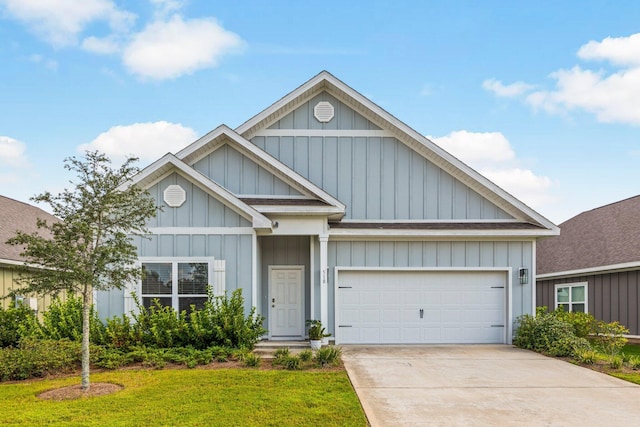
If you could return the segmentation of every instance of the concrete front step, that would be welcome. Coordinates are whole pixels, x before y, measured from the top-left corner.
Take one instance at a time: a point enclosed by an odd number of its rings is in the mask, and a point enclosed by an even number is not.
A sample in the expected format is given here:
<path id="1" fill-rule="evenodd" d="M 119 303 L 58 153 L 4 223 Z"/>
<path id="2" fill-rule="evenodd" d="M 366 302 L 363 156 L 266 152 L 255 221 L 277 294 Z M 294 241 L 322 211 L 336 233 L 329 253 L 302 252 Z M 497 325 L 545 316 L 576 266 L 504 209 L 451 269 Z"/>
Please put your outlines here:
<path id="1" fill-rule="evenodd" d="M 288 348 L 291 354 L 295 354 L 299 353 L 304 350 L 311 349 L 309 341 L 262 341 L 255 345 L 254 353 L 258 355 L 263 358 L 273 358 L 273 356 L 278 349 Z"/>

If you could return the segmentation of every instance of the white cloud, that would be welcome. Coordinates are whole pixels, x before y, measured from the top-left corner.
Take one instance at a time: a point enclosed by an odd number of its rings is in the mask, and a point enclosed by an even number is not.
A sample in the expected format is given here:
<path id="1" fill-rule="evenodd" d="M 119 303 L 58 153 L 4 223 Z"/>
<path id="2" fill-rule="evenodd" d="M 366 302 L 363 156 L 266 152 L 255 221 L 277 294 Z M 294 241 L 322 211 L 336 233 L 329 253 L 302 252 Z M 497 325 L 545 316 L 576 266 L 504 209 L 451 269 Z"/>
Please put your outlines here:
<path id="1" fill-rule="evenodd" d="M 128 30 L 135 19 L 135 15 L 120 9 L 110 0 L 0 0 L 0 5 L 4 6 L 8 14 L 23 22 L 34 32 L 56 47 L 60 47 L 75 44 L 78 36 L 88 24 L 97 21 L 106 21 L 112 30 L 120 32 Z"/>
<path id="2" fill-rule="evenodd" d="M 569 69 L 561 69 L 553 72 L 548 76 L 556 83 L 554 88 L 529 92 L 523 91 L 519 92 L 516 88 L 521 86 L 521 81 L 507 86 L 493 80 L 488 80 L 483 83 L 483 87 L 494 92 L 498 96 L 516 96 L 523 95 L 525 102 L 536 110 L 542 110 L 548 113 L 564 115 L 572 111 L 584 111 L 595 115 L 598 121 L 608 123 L 622 123 L 640 126 L 640 51 L 640 32 L 626 37 L 606 38 L 601 41 L 590 41 L 578 49 L 577 56 L 584 60 L 607 61 L 611 67 L 595 70 L 576 65 Z M 505 95 L 509 88 L 513 88 L 512 95 Z"/>
<path id="3" fill-rule="evenodd" d="M 496 184 L 528 205 L 537 209 L 553 201 L 550 191 L 552 190 L 553 182 L 550 178 L 536 175 L 533 171 L 521 167 L 520 162 L 506 137 L 501 132 L 488 132 L 480 133 L 461 130 L 442 137 L 427 137 L 432 141 L 473 168 Z"/>
<path id="4" fill-rule="evenodd" d="M 533 89 L 535 86 L 522 82 L 516 82 L 508 85 L 504 85 L 501 81 L 493 79 L 489 79 L 482 82 L 482 87 L 486 90 L 492 92 L 499 97 L 513 97 L 521 95 Z"/>
<path id="5" fill-rule="evenodd" d="M 99 38 L 92 36 L 85 38 L 82 42 L 81 47 L 85 50 L 93 53 L 102 54 L 110 54 L 119 53 L 120 47 L 114 37 Z"/>
<path id="6" fill-rule="evenodd" d="M 16 168 L 27 166 L 28 162 L 25 154 L 26 150 L 26 145 L 22 142 L 7 136 L 0 136 L 0 165 L 3 165 Z"/>
<path id="7" fill-rule="evenodd" d="M 155 160 L 168 152 L 174 153 L 195 140 L 198 136 L 193 129 L 177 124 L 164 121 L 139 123 L 123 126 L 115 126 L 100 135 L 88 144 L 83 144 L 78 147 L 78 151 L 93 150 L 98 150 L 106 154 L 114 161 L 121 161 L 128 156 L 138 157 L 143 161 Z"/>
<path id="8" fill-rule="evenodd" d="M 158 80 L 174 78 L 184 74 L 192 73 L 197 70 L 216 66 L 221 56 L 237 51 L 244 47 L 244 41 L 237 35 L 224 29 L 212 18 L 185 20 L 180 15 L 174 15 L 169 21 L 156 21 L 150 24 L 141 32 L 134 35 L 131 43 L 124 48 L 123 60 L 126 67 L 133 73 L 139 76 Z"/>
<path id="9" fill-rule="evenodd" d="M 609 61 L 614 64 L 625 66 L 626 65 L 636 66 L 640 65 L 640 32 L 627 37 L 620 37 L 616 38 L 608 37 L 599 42 L 593 40 L 582 46 L 578 51 L 577 55 L 581 58 L 587 60 L 604 60 Z"/>
<path id="10" fill-rule="evenodd" d="M 150 0 L 151 4 L 155 7 L 156 11 L 155 13 L 157 17 L 163 17 L 169 14 L 177 11 L 181 9 L 184 5 L 184 1 L 180 0 Z"/>
<path id="11" fill-rule="evenodd" d="M 499 132 L 489 132 L 481 133 L 463 130 L 451 132 L 449 135 L 437 138 L 433 138 L 432 141 L 439 145 L 450 153 L 468 163 L 475 165 L 491 165 L 511 161 L 515 158 L 515 154 L 509 142 L 503 134 Z"/>

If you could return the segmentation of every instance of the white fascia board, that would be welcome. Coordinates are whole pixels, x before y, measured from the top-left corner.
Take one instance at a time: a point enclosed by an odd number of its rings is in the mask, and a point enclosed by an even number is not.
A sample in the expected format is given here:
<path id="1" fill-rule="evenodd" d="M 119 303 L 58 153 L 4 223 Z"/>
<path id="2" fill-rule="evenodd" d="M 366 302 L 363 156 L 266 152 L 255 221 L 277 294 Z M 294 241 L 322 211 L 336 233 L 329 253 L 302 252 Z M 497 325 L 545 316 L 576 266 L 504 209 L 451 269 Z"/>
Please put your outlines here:
<path id="1" fill-rule="evenodd" d="M 559 229 L 555 224 L 514 197 L 461 161 L 453 156 L 425 137 L 326 71 L 323 71 L 266 109 L 238 127 L 235 131 L 247 138 L 251 138 L 258 131 L 257 127 L 261 126 L 260 132 L 281 117 L 280 110 L 293 109 L 302 102 L 307 100 L 324 89 L 348 104 L 359 104 L 360 108 L 353 109 L 366 116 L 377 116 L 383 127 L 390 126 L 393 130 L 394 136 L 448 172 L 457 177 L 462 177 L 461 181 L 473 188 L 480 186 L 488 191 L 480 191 L 491 198 L 504 201 L 507 205 L 505 211 L 516 211 L 553 232 L 549 235 L 559 235 Z M 406 143 L 407 138 L 416 142 L 415 146 Z M 427 150 L 433 154 L 427 157 L 423 149 Z"/>
<path id="2" fill-rule="evenodd" d="M 640 261 L 636 261 L 634 262 L 622 263 L 588 268 L 541 274 L 536 275 L 536 280 L 542 280 L 566 277 L 586 275 L 593 275 L 608 272 L 617 272 L 636 269 L 640 268 Z"/>
<path id="3" fill-rule="evenodd" d="M 169 172 L 175 171 L 179 172 L 191 181 L 197 184 L 209 194 L 234 210 L 241 215 L 251 217 L 253 228 L 271 228 L 271 221 L 263 215 L 239 199 L 226 189 L 186 164 L 176 157 L 169 153 L 143 170 L 130 181 L 127 185 L 135 184 L 148 188 L 157 182 L 156 177 L 164 176 Z"/>
<path id="4" fill-rule="evenodd" d="M 24 261 L 13 260 L 7 259 L 0 259 L 0 267 L 5 267 L 9 268 L 16 267 L 24 267 L 28 269 L 39 270 L 53 270 L 53 269 L 45 267 L 41 265 L 37 264 L 27 263 Z"/>
<path id="5" fill-rule="evenodd" d="M 322 207 L 296 206 L 266 205 L 257 205 L 253 207 L 259 212 L 271 214 L 294 215 L 322 215 L 341 214 L 343 211 L 333 206 Z"/>
<path id="6" fill-rule="evenodd" d="M 339 209 L 343 214 L 347 207 L 329 194 L 294 171 L 272 156 L 265 152 L 233 130 L 224 125 L 222 125 L 199 140 L 184 149 L 177 154 L 177 158 L 184 159 L 190 163 L 196 162 L 199 158 L 188 158 L 209 143 L 220 137 L 225 136 L 238 148 L 241 153 L 246 155 L 254 161 L 294 188 L 302 190 L 303 193 L 308 193 Z"/>
<path id="7" fill-rule="evenodd" d="M 425 238 L 429 237 L 440 238 L 501 238 L 522 238 L 527 239 L 543 237 L 553 235 L 550 230 L 533 230 L 529 231 L 517 230 L 417 230 L 405 230 L 389 229 L 385 230 L 375 229 L 350 229 L 330 228 L 329 235 L 333 237 L 345 236 L 352 237 L 418 237 Z"/>

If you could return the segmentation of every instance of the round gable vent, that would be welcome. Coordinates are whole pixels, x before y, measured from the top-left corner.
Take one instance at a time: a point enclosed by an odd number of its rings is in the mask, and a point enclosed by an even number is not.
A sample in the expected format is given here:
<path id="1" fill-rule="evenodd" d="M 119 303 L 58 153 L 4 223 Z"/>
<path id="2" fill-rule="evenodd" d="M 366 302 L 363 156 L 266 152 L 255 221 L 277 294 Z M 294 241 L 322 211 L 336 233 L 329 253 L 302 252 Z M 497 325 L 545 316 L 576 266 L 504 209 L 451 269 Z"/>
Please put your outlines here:
<path id="1" fill-rule="evenodd" d="M 179 185 L 169 185 L 164 191 L 163 195 L 165 203 L 170 207 L 180 207 L 186 200 L 186 193 L 184 189 Z"/>
<path id="2" fill-rule="evenodd" d="M 317 120 L 322 123 L 329 122 L 334 116 L 334 108 L 329 102 L 325 101 L 320 101 L 314 108 L 314 115 Z"/>

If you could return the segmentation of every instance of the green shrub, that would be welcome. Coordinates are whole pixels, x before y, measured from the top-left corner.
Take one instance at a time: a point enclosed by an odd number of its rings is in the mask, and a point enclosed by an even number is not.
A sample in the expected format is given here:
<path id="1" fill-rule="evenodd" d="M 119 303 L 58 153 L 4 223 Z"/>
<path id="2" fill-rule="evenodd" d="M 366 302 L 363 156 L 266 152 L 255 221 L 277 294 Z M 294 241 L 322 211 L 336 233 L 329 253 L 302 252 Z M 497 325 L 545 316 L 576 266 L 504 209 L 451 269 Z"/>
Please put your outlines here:
<path id="1" fill-rule="evenodd" d="M 0 348 L 9 347 L 17 347 L 20 341 L 24 337 L 37 336 L 40 332 L 40 326 L 36 316 L 30 308 L 22 305 L 13 303 L 7 310 L 3 309 L 0 305 Z"/>
<path id="2" fill-rule="evenodd" d="M 580 312 L 565 312 L 562 306 L 551 313 L 554 316 L 560 320 L 570 324 L 574 330 L 574 334 L 578 337 L 585 338 L 595 333 L 596 329 L 596 324 L 597 322 L 594 316 L 588 313 Z"/>
<path id="3" fill-rule="evenodd" d="M 187 317 L 185 312 L 179 314 L 170 306 L 164 306 L 160 304 L 159 300 L 154 299 L 151 305 L 148 309 L 141 304 L 138 299 L 134 294 L 134 300 L 138 308 L 138 313 L 132 315 L 135 321 L 134 328 L 134 336 L 141 340 L 144 345 L 160 348 L 168 348 L 180 346 L 185 346 L 189 344 L 188 335 L 189 335 Z"/>
<path id="4" fill-rule="evenodd" d="M 611 356 L 609 360 L 609 366 L 613 369 L 620 369 L 623 365 L 623 360 L 621 356 L 617 355 L 613 356 Z"/>
<path id="5" fill-rule="evenodd" d="M 597 354 L 594 350 L 590 349 L 588 350 L 580 350 L 576 352 L 575 357 L 578 362 L 583 364 L 587 364 L 590 365 L 595 363 L 597 359 Z"/>
<path id="6" fill-rule="evenodd" d="M 594 345 L 602 352 L 610 356 L 618 355 L 626 344 L 627 340 L 623 335 L 629 332 L 627 328 L 616 321 L 608 323 L 601 321 L 596 321 L 595 334 L 593 338 Z"/>
<path id="7" fill-rule="evenodd" d="M 301 351 L 298 355 L 298 356 L 303 362 L 307 362 L 311 361 L 313 357 L 313 352 L 309 349 L 308 349 Z"/>
<path id="8" fill-rule="evenodd" d="M 301 360 L 298 356 L 292 355 L 288 355 L 281 358 L 279 364 L 288 370 L 300 370 L 301 368 Z"/>
<path id="9" fill-rule="evenodd" d="M 555 314 L 546 312 L 546 307 L 538 307 L 536 317 L 527 314 L 517 318 L 518 324 L 513 342 L 515 346 L 549 354 L 556 356 L 571 356 L 578 350 L 588 348 L 589 344 L 582 338 L 576 337 L 574 327 L 570 324 L 564 321 Z"/>
<path id="10" fill-rule="evenodd" d="M 120 317 L 115 317 L 107 319 L 105 328 L 104 341 L 105 344 L 113 347 L 127 349 L 132 346 L 142 344 L 142 339 L 140 335 L 140 329 L 136 328 L 131 322 L 131 319 L 125 313 Z"/>
<path id="11" fill-rule="evenodd" d="M 242 348 L 253 349 L 255 345 L 266 331 L 263 327 L 264 317 L 257 315 L 254 306 L 246 317 L 244 314 L 244 300 L 241 289 L 237 289 L 233 291 L 232 296 L 228 298 L 226 292 L 224 295 L 211 298 L 206 302 L 201 315 L 208 318 L 203 324 L 209 324 L 213 331 L 213 334 L 216 344 L 234 348 Z M 197 316 L 197 313 L 193 313 L 192 317 Z"/>
<path id="12" fill-rule="evenodd" d="M 283 348 L 278 348 L 274 353 L 274 359 L 281 359 L 290 355 L 290 351 L 289 348 L 285 348 L 287 347 Z"/>
<path id="13" fill-rule="evenodd" d="M 341 348 L 337 346 L 324 346 L 315 352 L 314 359 L 319 366 L 324 367 L 330 365 L 338 365 L 342 354 Z"/>
<path id="14" fill-rule="evenodd" d="M 128 365 L 133 362 L 133 357 L 130 353 L 117 348 L 97 346 L 92 346 L 90 354 L 91 354 L 91 362 L 95 365 L 107 369 L 117 369 Z"/>
<path id="15" fill-rule="evenodd" d="M 632 369 L 636 370 L 640 369 L 640 356 L 636 355 L 632 355 L 629 360 L 629 365 Z"/>
<path id="16" fill-rule="evenodd" d="M 40 377 L 52 373 L 69 372 L 75 370 L 79 365 L 81 357 L 80 343 L 67 340 L 45 340 L 23 339 L 17 348 L 8 348 L 0 349 L 0 381 L 19 380 L 35 377 Z"/>
<path id="17" fill-rule="evenodd" d="M 43 319 L 41 328 L 43 338 L 52 340 L 67 339 L 74 341 L 81 341 L 82 335 L 82 302 L 81 298 L 69 295 L 65 301 L 62 301 L 58 298 L 54 298 L 48 308 L 43 315 Z M 90 308 L 90 339 L 92 343 L 101 344 L 104 340 L 104 326 L 93 307 Z"/>
<path id="18" fill-rule="evenodd" d="M 261 358 L 259 356 L 254 353 L 248 353 L 244 358 L 243 362 L 244 366 L 251 367 L 259 367 L 261 362 Z"/>
<path id="19" fill-rule="evenodd" d="M 218 362 L 227 362 L 232 353 L 232 351 L 230 348 L 219 346 L 213 346 L 208 349 L 211 353 L 214 360 Z"/>

